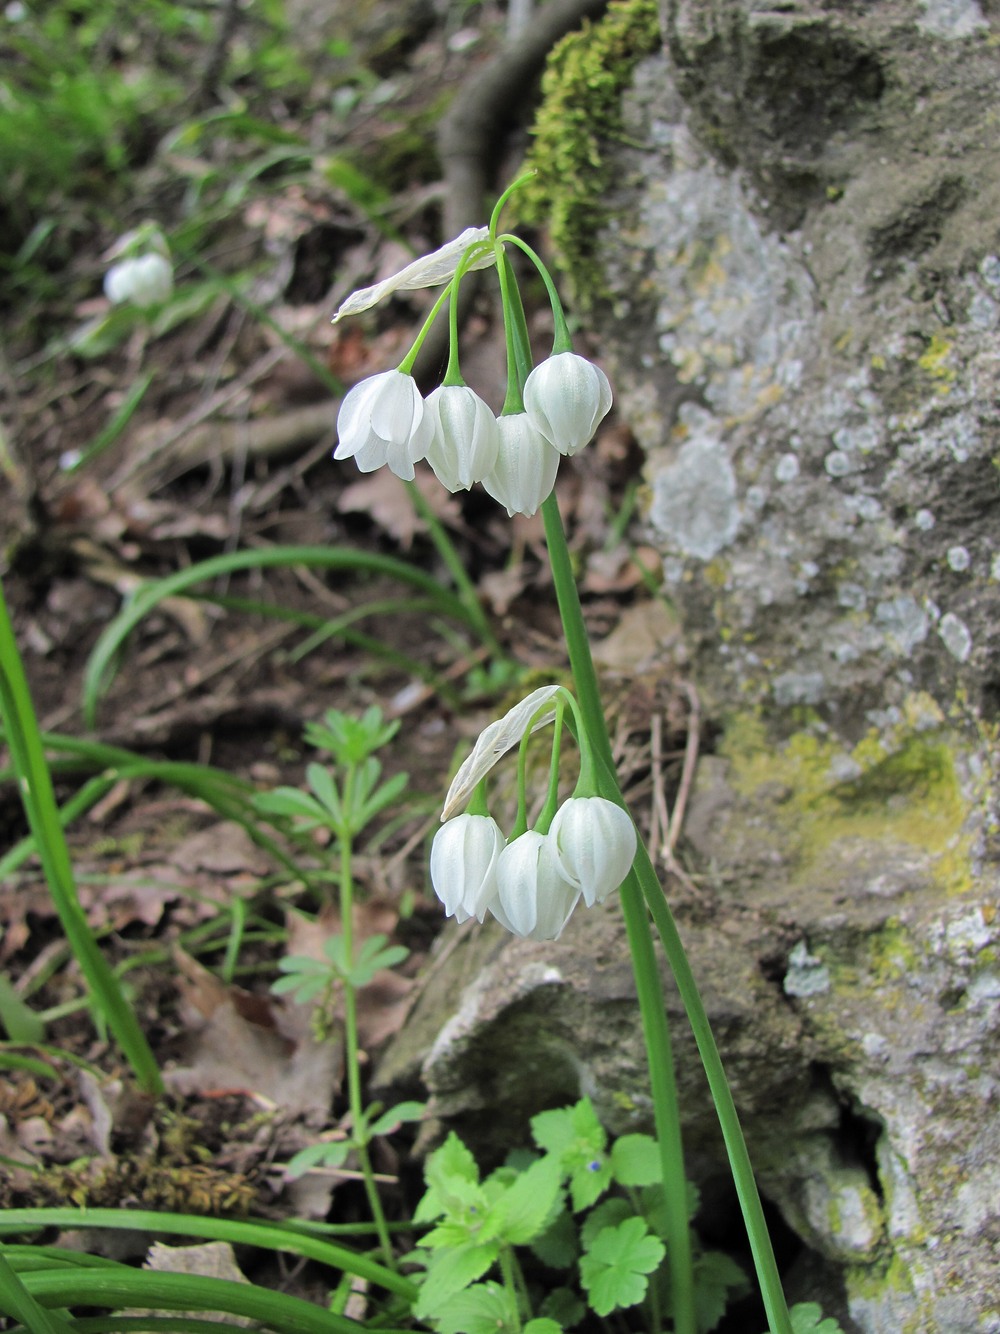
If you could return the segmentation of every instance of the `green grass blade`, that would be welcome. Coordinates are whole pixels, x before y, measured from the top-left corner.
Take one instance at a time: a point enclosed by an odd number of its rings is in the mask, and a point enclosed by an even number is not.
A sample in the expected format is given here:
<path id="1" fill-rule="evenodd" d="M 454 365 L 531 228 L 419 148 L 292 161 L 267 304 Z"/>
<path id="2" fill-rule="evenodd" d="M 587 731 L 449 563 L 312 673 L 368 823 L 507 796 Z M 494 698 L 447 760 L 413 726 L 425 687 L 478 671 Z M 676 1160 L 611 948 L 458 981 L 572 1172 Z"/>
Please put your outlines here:
<path id="1" fill-rule="evenodd" d="M 0 1212 L 0 1235 L 21 1234 L 40 1228 L 56 1227 L 71 1228 L 83 1227 L 149 1231 L 162 1234 L 192 1236 L 207 1240 L 219 1240 L 297 1254 L 339 1270 L 351 1273 L 410 1301 L 415 1301 L 417 1289 L 415 1284 L 352 1249 L 276 1224 L 139 1210 L 55 1208 L 6 1209 Z"/>
<path id="2" fill-rule="evenodd" d="M 71 861 L 55 799 L 31 695 L 0 585 L 0 709 L 29 827 L 34 835 L 46 882 L 64 931 L 97 1006 L 105 1018 L 142 1088 L 158 1097 L 164 1091 L 160 1071 L 136 1017 L 100 950 L 79 903 Z"/>
<path id="3" fill-rule="evenodd" d="M 39 1304 L 58 1308 L 79 1306 L 142 1307 L 182 1310 L 214 1311 L 255 1319 L 281 1334 L 358 1334 L 363 1325 L 292 1296 L 248 1284 L 204 1276 L 143 1270 L 77 1268 L 71 1271 L 55 1270 L 26 1274 L 21 1282 Z"/>
<path id="4" fill-rule="evenodd" d="M 98 700 L 108 685 L 116 657 L 132 630 L 165 598 L 181 594 L 196 586 L 243 570 L 302 565 L 332 570 L 361 571 L 393 578 L 421 591 L 434 600 L 441 613 L 469 626 L 474 631 L 478 629 L 461 601 L 415 565 L 386 556 L 339 548 L 303 546 L 280 546 L 257 551 L 240 551 L 214 557 L 143 586 L 128 601 L 100 636 L 88 662 L 84 680 L 83 695 L 84 716 L 89 726 L 94 725 Z"/>
<path id="5" fill-rule="evenodd" d="M 4 1253 L 0 1250 L 0 1312 L 20 1321 L 29 1334 L 65 1334 L 66 1324 L 55 1314 L 48 1311 L 38 1303 L 11 1266 Z"/>

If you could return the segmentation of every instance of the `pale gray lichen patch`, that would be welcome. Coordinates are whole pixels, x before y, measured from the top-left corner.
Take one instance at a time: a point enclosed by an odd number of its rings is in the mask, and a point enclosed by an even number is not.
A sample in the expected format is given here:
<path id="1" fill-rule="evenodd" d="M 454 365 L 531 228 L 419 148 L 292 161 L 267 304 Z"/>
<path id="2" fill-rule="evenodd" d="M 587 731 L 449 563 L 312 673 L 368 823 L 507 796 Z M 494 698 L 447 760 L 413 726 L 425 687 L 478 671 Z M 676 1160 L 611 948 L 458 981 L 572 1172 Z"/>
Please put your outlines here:
<path id="1" fill-rule="evenodd" d="M 929 35 L 952 40 L 971 36 L 989 26 L 977 0 L 920 0 L 923 13 L 918 21 L 918 26 Z"/>
<path id="2" fill-rule="evenodd" d="M 953 613 L 949 612 L 943 615 L 938 626 L 938 632 L 950 654 L 961 663 L 967 661 L 972 651 L 973 643 L 971 632 L 963 620 Z"/>
<path id="3" fill-rule="evenodd" d="M 709 560 L 730 543 L 737 533 L 740 518 L 735 474 L 722 442 L 705 429 L 706 413 L 688 413 L 688 422 L 702 429 L 683 444 L 674 462 L 654 476 L 650 517 L 668 548 L 704 560 Z"/>

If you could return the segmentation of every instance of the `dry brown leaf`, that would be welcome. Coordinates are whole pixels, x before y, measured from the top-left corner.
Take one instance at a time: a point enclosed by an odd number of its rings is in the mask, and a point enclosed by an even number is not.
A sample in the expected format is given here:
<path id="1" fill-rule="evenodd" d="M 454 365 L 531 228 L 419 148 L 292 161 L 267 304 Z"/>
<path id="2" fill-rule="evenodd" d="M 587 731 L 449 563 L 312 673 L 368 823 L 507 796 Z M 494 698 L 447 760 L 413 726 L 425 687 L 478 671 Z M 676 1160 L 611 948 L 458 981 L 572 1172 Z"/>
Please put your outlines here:
<path id="1" fill-rule="evenodd" d="M 404 483 L 386 468 L 382 468 L 359 481 L 348 485 L 341 494 L 338 507 L 342 513 L 353 512 L 368 513 L 381 528 L 408 550 L 412 545 L 414 537 L 427 531 L 426 524 L 416 511 Z M 460 521 L 460 509 L 456 502 L 428 470 L 417 469 L 415 483 L 438 519 L 454 525 Z"/>
<path id="2" fill-rule="evenodd" d="M 680 633 L 676 615 L 660 600 L 649 600 L 628 608 L 623 612 L 616 628 L 605 638 L 592 646 L 595 662 L 611 670 L 625 674 L 634 674 L 663 654 L 665 649 L 679 641 Z"/>
<path id="3" fill-rule="evenodd" d="M 287 1002 L 279 1011 L 270 998 L 227 986 L 188 955 L 177 949 L 175 954 L 182 1005 L 191 1029 L 185 1064 L 167 1074 L 169 1084 L 180 1093 L 239 1091 L 257 1096 L 296 1115 L 311 1112 L 327 1113 L 340 1079 L 339 1043 L 316 1043 L 308 1029 L 307 1009 Z M 303 1011 L 295 1037 L 289 1037 L 288 1014 Z"/>

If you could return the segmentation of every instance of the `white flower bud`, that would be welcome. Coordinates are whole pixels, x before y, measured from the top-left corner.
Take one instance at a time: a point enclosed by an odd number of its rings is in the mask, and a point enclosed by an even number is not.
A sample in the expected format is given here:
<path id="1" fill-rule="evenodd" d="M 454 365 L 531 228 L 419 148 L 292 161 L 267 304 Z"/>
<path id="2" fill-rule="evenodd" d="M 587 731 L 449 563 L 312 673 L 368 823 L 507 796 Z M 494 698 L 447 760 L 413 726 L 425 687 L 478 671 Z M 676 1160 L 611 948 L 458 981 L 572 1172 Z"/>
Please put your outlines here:
<path id="1" fill-rule="evenodd" d="M 474 483 L 482 480 L 494 467 L 500 447 L 500 439 L 497 419 L 485 401 L 466 385 L 440 386 L 430 394 L 425 403 L 425 410 L 431 423 L 432 436 L 427 449 L 427 460 L 441 483 L 452 493 L 470 488 Z"/>
<path id="2" fill-rule="evenodd" d="M 425 413 L 424 402 L 412 377 L 398 370 L 389 370 L 363 380 L 349 391 L 342 403 L 338 418 L 339 442 L 334 452 L 334 459 L 354 458 L 361 472 L 369 472 L 387 464 L 392 472 L 404 480 L 413 480 L 414 464 L 425 457 L 431 436 L 431 425 Z"/>
<path id="3" fill-rule="evenodd" d="M 551 824 L 549 835 L 554 844 L 558 869 L 573 889 L 581 893 L 588 907 L 604 901 L 626 878 L 634 860 L 637 844 L 635 826 L 626 811 L 609 800 L 596 796 L 569 799 L 559 808 Z"/>
<path id="4" fill-rule="evenodd" d="M 553 355 L 533 369 L 526 381 L 523 394 L 526 413 L 534 428 L 562 454 L 572 456 L 585 446 L 592 438 L 600 421 L 607 415 L 612 403 L 612 391 L 607 377 L 599 367 L 572 352 L 563 352 Z"/>
<path id="5" fill-rule="evenodd" d="M 483 479 L 483 485 L 489 494 L 507 509 L 509 516 L 518 513 L 532 516 L 553 490 L 559 463 L 559 453 L 533 426 L 525 413 L 516 413 L 498 418 L 500 442 L 496 465 Z"/>
<path id="6" fill-rule="evenodd" d="M 507 929 L 520 936 L 538 940 L 555 940 L 561 934 L 580 896 L 561 874 L 556 861 L 554 846 L 550 836 L 529 830 L 506 846 L 499 856 L 496 867 L 497 895 L 489 910 Z"/>
<path id="7" fill-rule="evenodd" d="M 126 258 L 115 264 L 107 271 L 104 281 L 105 294 L 113 304 L 131 303 L 143 309 L 161 304 L 169 298 L 173 290 L 173 272 L 169 259 L 161 254 L 152 252 L 135 258 Z"/>
<path id="8" fill-rule="evenodd" d="M 439 829 L 433 840 L 430 859 L 431 881 L 437 896 L 444 904 L 447 916 L 454 915 L 459 923 L 475 916 L 481 923 L 497 891 L 495 872 L 499 856 L 505 845 L 504 837 L 497 823 L 490 817 L 465 813 L 449 821 Z"/>

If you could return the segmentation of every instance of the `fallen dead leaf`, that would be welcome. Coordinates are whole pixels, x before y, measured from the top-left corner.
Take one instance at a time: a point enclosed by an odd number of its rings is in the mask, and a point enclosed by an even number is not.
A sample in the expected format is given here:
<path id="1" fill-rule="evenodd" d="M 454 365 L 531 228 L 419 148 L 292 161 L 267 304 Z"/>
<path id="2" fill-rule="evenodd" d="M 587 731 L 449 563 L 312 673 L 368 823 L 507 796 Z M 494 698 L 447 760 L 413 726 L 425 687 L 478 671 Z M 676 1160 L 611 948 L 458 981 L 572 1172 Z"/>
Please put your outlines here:
<path id="1" fill-rule="evenodd" d="M 381 468 L 359 481 L 349 484 L 341 493 L 338 507 L 342 513 L 355 512 L 366 513 L 407 551 L 412 545 L 414 537 L 427 531 L 427 525 L 417 512 L 404 483 L 386 468 Z M 417 468 L 415 482 L 423 496 L 439 520 L 453 524 L 460 522 L 460 507 L 428 470 Z"/>

